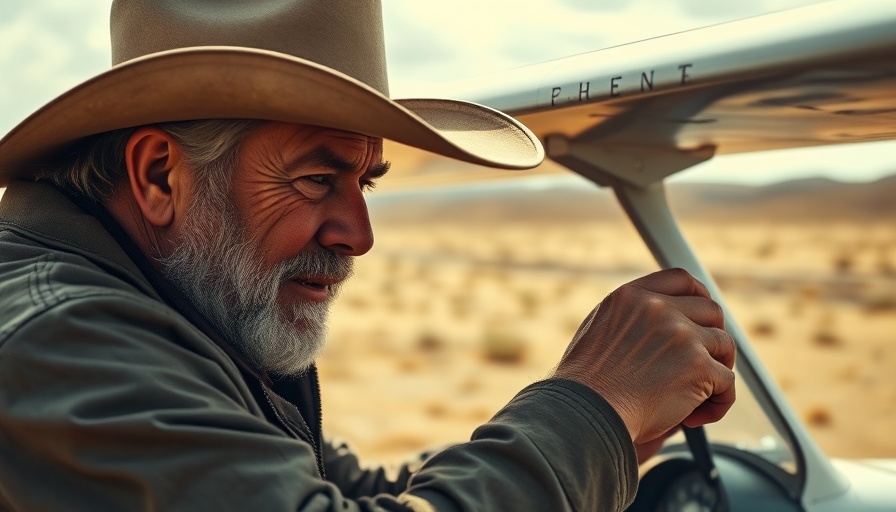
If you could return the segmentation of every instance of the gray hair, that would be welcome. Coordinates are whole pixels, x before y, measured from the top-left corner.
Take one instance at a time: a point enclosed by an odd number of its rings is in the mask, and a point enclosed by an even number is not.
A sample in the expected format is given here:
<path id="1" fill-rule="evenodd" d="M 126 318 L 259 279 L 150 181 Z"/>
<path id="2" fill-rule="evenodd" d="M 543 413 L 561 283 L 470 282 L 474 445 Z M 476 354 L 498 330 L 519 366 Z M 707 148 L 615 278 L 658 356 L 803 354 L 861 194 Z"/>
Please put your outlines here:
<path id="1" fill-rule="evenodd" d="M 219 202 L 229 186 L 231 172 L 235 166 L 241 143 L 250 132 L 263 122 L 255 120 L 200 120 L 157 124 L 159 128 L 170 134 L 181 147 L 199 185 L 199 190 L 212 194 Z M 82 142 L 64 163 L 43 170 L 38 177 L 69 191 L 86 197 L 103 204 L 116 185 L 128 177 L 124 157 L 126 144 L 137 128 L 128 128 L 103 133 L 89 137 Z"/>

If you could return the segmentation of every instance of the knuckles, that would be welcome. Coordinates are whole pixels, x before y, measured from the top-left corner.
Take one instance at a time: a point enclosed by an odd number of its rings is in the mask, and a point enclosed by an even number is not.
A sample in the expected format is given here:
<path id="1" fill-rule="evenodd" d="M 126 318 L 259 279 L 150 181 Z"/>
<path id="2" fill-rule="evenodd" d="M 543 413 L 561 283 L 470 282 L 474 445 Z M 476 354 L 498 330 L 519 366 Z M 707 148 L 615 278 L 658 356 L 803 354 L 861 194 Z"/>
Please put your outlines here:
<path id="1" fill-rule="evenodd" d="M 657 318 L 670 313 L 671 307 L 666 298 L 662 296 L 654 294 L 648 294 L 643 300 L 641 307 L 646 315 L 652 318 Z"/>
<path id="2" fill-rule="evenodd" d="M 652 317 L 658 317 L 667 313 L 671 308 L 667 298 L 663 295 L 657 294 L 633 284 L 629 283 L 621 286 L 609 294 L 604 301 L 603 307 L 621 308 L 627 311 L 637 312 L 640 315 L 646 315 Z"/>
<path id="3" fill-rule="evenodd" d="M 725 401 L 732 400 L 733 367 L 736 350 L 735 340 L 724 330 L 724 310 L 709 295 L 705 287 L 684 269 L 669 269 L 621 286 L 612 292 L 593 310 L 580 327 L 554 375 L 583 382 L 602 394 L 614 407 L 636 421 L 629 428 L 641 433 L 646 429 L 660 433 L 682 422 L 689 412 L 694 424 L 719 420 L 728 409 L 722 404 L 700 405 L 720 393 Z"/>
<path id="4" fill-rule="evenodd" d="M 668 336 L 671 341 L 678 345 L 699 345 L 698 340 L 698 334 L 697 330 L 700 327 L 685 319 L 670 322 L 667 328 Z"/>
<path id="5" fill-rule="evenodd" d="M 670 279 L 674 279 L 683 282 L 692 283 L 696 281 L 691 274 L 682 268 L 678 267 L 674 267 L 663 271 L 665 275 L 669 276 Z"/>

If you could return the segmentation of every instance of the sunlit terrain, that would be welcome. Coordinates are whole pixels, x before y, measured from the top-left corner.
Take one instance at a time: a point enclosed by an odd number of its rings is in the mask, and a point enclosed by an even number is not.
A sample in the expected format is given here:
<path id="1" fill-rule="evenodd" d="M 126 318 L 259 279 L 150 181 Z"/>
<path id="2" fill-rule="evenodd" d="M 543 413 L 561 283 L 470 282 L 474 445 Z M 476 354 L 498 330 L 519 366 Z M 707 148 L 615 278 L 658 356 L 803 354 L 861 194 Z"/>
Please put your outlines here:
<path id="1" fill-rule="evenodd" d="M 374 201 L 373 214 L 378 243 L 370 254 L 359 259 L 356 275 L 344 290 L 334 309 L 329 347 L 321 361 L 325 430 L 350 442 L 365 459 L 391 463 L 428 446 L 464 440 L 522 387 L 547 375 L 585 315 L 614 287 L 658 268 L 632 227 L 626 222 L 606 191 L 580 196 L 564 190 L 551 192 L 521 191 L 470 200 L 423 196 L 418 206 Z M 896 232 L 892 207 L 877 215 L 873 205 L 853 213 L 848 201 L 818 199 L 818 190 L 756 189 L 736 208 L 704 199 L 715 189 L 685 188 L 672 190 L 673 206 L 682 212 L 685 233 L 715 277 L 737 319 L 794 408 L 828 455 L 847 457 L 896 457 L 896 353 Z M 841 198 L 859 193 L 834 186 L 828 193 Z M 892 179 L 867 188 L 893 187 Z"/>

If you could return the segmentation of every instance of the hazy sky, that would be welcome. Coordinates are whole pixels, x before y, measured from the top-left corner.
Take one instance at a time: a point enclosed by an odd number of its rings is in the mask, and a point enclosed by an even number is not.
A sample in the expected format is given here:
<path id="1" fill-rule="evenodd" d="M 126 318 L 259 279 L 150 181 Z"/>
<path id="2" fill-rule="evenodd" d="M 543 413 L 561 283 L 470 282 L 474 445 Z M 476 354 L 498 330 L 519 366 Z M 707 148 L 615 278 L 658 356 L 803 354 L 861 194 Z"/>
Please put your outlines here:
<path id="1" fill-rule="evenodd" d="M 743 0 L 728 2 L 713 0 L 460 0 L 433 2 L 417 0 L 383 0 L 387 53 L 393 97 L 420 95 L 436 84 L 495 71 L 728 20 L 813 3 L 818 0 Z M 111 0 L 0 0 L 0 134 L 4 134 L 33 111 L 69 88 L 109 67 L 108 13 Z M 883 155 L 894 154 L 895 143 L 880 143 L 858 147 L 777 152 L 762 155 L 724 156 L 685 173 L 684 178 L 703 179 L 720 176 L 718 168 L 743 169 L 739 181 L 761 183 L 820 171 L 847 179 L 872 179 L 895 168 L 888 165 Z M 724 174 L 738 180 L 735 171 Z"/>

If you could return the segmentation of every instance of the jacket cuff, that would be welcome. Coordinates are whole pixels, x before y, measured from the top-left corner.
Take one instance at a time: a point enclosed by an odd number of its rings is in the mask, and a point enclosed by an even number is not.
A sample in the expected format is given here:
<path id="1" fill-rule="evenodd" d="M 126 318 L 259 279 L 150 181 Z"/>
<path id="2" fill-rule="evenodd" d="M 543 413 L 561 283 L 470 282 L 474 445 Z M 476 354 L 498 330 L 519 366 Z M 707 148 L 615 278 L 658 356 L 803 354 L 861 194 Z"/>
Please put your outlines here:
<path id="1" fill-rule="evenodd" d="M 502 416 L 524 414 L 529 418 L 527 422 L 513 422 L 519 425 L 529 425 L 525 433 L 541 450 L 555 471 L 571 501 L 587 508 L 597 503 L 615 502 L 610 510 L 622 510 L 633 501 L 638 485 L 638 466 L 636 453 L 627 428 L 621 418 L 606 400 L 590 388 L 574 381 L 563 379 L 549 379 L 532 384 L 521 391 L 492 421 L 501 421 Z M 533 423 L 534 415 L 540 422 Z M 612 495 L 615 499 L 607 500 Z"/>

